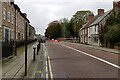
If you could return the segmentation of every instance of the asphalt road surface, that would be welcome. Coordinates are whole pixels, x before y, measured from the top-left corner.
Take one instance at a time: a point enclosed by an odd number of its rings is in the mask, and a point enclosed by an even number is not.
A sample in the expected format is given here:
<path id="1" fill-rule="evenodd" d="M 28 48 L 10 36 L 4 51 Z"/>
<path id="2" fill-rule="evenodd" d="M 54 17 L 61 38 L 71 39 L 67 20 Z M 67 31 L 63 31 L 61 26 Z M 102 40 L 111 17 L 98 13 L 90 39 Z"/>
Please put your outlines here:
<path id="1" fill-rule="evenodd" d="M 68 43 L 58 43 L 50 42 L 46 42 L 45 45 L 48 52 L 48 54 L 50 58 L 51 67 L 53 75 L 53 78 L 118 78 L 119 70 L 120 68 L 118 62 L 118 55 L 113 53 L 107 52 L 100 50 L 91 48 L 81 45 L 76 45 Z"/>

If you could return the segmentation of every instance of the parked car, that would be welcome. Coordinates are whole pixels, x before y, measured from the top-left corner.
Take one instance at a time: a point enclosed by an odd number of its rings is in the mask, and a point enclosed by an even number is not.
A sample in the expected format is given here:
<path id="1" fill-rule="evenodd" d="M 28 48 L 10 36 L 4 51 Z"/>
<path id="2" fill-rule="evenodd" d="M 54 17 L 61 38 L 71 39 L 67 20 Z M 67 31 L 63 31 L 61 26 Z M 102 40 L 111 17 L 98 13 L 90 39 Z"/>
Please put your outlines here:
<path id="1" fill-rule="evenodd" d="M 49 41 L 53 42 L 56 40 L 52 39 Z"/>

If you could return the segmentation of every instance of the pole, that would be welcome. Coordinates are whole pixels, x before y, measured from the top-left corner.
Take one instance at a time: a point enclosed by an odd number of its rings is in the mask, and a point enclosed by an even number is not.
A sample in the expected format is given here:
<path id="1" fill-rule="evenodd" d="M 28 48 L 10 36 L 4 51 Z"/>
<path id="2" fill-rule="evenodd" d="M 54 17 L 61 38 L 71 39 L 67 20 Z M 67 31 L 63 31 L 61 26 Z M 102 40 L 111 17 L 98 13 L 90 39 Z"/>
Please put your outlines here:
<path id="1" fill-rule="evenodd" d="M 35 50 L 36 48 L 34 46 L 33 50 L 34 48 L 33 57 L 33 61 L 35 61 Z"/>
<path id="2" fill-rule="evenodd" d="M 14 40 L 15 38 L 14 43 L 14 54 L 17 55 L 16 42 L 16 8 L 15 11 L 15 26 L 14 35 L 15 33 Z"/>
<path id="3" fill-rule="evenodd" d="M 65 39 L 65 23 L 64 25 L 64 41 Z"/>
<path id="4" fill-rule="evenodd" d="M 27 76 L 27 22 L 25 22 L 25 26 L 26 24 L 25 29 L 25 76 Z"/>
<path id="5" fill-rule="evenodd" d="M 37 45 L 37 54 L 38 56 L 39 45 Z"/>

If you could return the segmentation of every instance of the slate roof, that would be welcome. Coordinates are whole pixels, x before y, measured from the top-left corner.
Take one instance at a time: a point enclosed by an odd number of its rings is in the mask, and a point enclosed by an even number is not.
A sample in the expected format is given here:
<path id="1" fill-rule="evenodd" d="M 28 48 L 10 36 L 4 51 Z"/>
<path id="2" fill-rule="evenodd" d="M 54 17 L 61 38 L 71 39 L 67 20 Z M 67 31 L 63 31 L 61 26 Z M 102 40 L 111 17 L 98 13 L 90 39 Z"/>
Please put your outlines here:
<path id="1" fill-rule="evenodd" d="M 98 17 L 93 23 L 88 26 L 89 27 L 90 27 L 97 24 L 107 16 L 112 10 L 110 10 L 106 12 Z"/>

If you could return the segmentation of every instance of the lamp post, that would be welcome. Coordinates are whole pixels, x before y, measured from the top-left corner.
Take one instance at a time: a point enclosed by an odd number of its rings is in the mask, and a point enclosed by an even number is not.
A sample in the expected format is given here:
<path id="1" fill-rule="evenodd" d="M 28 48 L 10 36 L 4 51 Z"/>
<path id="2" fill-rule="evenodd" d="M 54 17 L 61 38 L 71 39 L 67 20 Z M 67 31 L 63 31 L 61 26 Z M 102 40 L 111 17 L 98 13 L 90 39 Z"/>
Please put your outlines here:
<path id="1" fill-rule="evenodd" d="M 65 39 L 65 23 L 64 25 L 64 41 Z"/>
<path id="2" fill-rule="evenodd" d="M 27 25 L 28 25 L 26 21 L 25 23 L 25 76 L 27 76 Z"/>
<path id="3" fill-rule="evenodd" d="M 16 8 L 17 8 L 15 4 L 15 18 L 14 16 L 15 20 L 15 25 L 14 36 L 15 34 L 14 39 L 15 39 L 14 42 L 14 54 L 17 55 L 16 42 Z"/>

